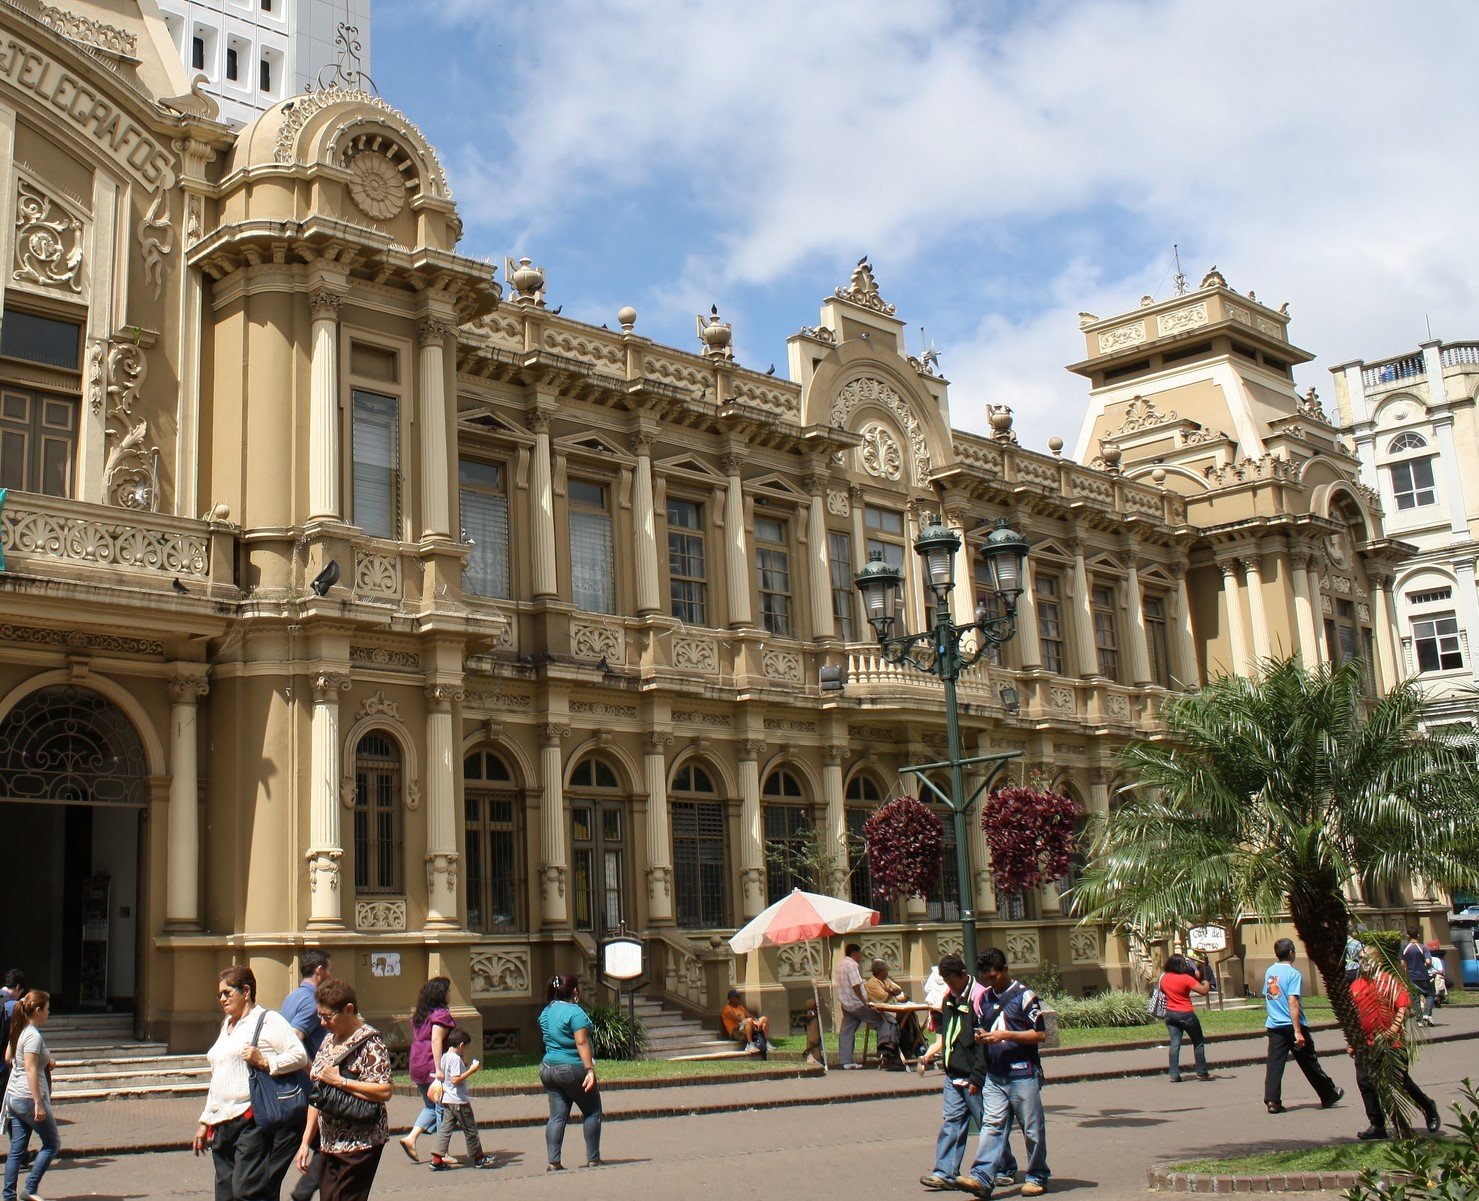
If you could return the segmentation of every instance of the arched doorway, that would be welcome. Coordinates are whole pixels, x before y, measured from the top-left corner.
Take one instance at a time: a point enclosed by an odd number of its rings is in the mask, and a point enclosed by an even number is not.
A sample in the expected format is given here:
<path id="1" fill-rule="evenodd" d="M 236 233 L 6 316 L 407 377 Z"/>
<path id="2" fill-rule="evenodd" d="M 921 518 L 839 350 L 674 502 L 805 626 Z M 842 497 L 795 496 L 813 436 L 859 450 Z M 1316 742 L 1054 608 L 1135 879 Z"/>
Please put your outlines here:
<path id="1" fill-rule="evenodd" d="M 137 952 L 141 817 L 148 800 L 147 761 L 139 736 L 126 716 L 107 697 L 88 689 L 68 684 L 44 687 L 23 698 L 0 721 L 0 829 L 8 846 L 27 850 L 9 857 L 6 894 L 22 901 L 27 920 L 7 924 L 4 967 L 20 967 L 31 985 L 51 992 L 58 1008 L 131 1008 L 137 991 Z"/>

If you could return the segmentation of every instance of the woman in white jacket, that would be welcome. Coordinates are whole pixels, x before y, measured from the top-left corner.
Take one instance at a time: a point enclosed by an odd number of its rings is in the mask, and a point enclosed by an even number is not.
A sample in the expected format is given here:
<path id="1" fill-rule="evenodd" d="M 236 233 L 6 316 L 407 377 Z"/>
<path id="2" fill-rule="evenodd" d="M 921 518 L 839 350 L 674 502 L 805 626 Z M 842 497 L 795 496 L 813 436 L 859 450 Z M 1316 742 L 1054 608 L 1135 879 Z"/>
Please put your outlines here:
<path id="1" fill-rule="evenodd" d="M 218 1038 L 207 1054 L 212 1070 L 208 1095 L 192 1144 L 196 1156 L 209 1148 L 215 1168 L 215 1201 L 278 1201 L 284 1176 L 301 1139 L 306 1115 L 272 1132 L 264 1132 L 253 1122 L 248 1065 L 278 1076 L 305 1068 L 310 1060 L 298 1034 L 280 1014 L 256 1006 L 257 986 L 253 971 L 239 965 L 219 973 L 217 998 L 225 1016 Z"/>

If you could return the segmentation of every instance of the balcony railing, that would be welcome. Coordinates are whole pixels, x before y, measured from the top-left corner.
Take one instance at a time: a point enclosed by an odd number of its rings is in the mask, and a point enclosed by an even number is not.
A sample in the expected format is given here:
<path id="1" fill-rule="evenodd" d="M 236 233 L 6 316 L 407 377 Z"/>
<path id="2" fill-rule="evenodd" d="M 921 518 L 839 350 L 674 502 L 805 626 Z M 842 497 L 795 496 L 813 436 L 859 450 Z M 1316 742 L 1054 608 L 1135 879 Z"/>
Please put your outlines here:
<path id="1" fill-rule="evenodd" d="M 1453 366 L 1479 366 L 1479 343 L 1472 342 L 1444 345 L 1441 350 L 1441 365 L 1445 368 Z"/>
<path id="2" fill-rule="evenodd" d="M 1363 367 L 1362 378 L 1363 386 L 1378 388 L 1383 385 L 1410 379 L 1420 379 L 1425 376 L 1424 355 L 1420 352 L 1414 353 Z"/>
<path id="3" fill-rule="evenodd" d="M 38 494 L 11 491 L 0 511 L 0 544 L 8 570 L 49 564 L 72 565 L 201 580 L 210 579 L 213 523 L 87 503 Z"/>

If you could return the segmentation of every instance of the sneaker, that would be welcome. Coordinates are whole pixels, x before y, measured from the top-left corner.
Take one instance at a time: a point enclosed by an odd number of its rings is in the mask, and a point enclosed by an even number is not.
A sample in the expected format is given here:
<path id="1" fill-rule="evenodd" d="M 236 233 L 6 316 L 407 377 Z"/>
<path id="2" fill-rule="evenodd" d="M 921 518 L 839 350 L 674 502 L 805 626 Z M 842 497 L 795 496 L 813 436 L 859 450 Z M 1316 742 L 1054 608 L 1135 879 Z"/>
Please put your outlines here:
<path id="1" fill-rule="evenodd" d="M 1209 1073 L 1197 1073 L 1196 1080 L 1204 1082 L 1211 1081 L 1214 1077 Z"/>
<path id="2" fill-rule="evenodd" d="M 954 1183 L 946 1177 L 937 1174 L 931 1173 L 920 1177 L 919 1182 L 925 1189 L 935 1191 L 949 1191 L 954 1189 Z"/>
<path id="3" fill-rule="evenodd" d="M 1046 1185 L 1032 1180 L 1028 1180 L 1023 1184 L 1020 1195 L 1026 1197 L 1039 1196 L 1046 1192 Z"/>
<path id="4" fill-rule="evenodd" d="M 588 1160 L 583 1167 L 590 1168 L 598 1168 L 603 1166 L 603 1162 L 599 1157 Z"/>
<path id="5" fill-rule="evenodd" d="M 449 1165 L 444 1161 L 440 1160 L 436 1160 L 431 1163 L 430 1167 L 433 1172 L 441 1172 L 451 1170 Z"/>
<path id="6" fill-rule="evenodd" d="M 476 1161 L 475 1166 L 480 1169 L 488 1169 L 497 1168 L 499 1165 L 497 1158 L 490 1154 L 486 1154 Z"/>
<path id="7" fill-rule="evenodd" d="M 1003 1188 L 1012 1186 L 1015 1182 L 1015 1174 L 1007 1172 L 997 1172 L 994 1177 L 994 1186 Z"/>
<path id="8" fill-rule="evenodd" d="M 857 1063 L 846 1063 L 841 1065 L 842 1070 L 861 1070 L 862 1065 Z"/>
<path id="9" fill-rule="evenodd" d="M 1384 1140 L 1388 1137 L 1386 1129 L 1382 1127 L 1371 1126 L 1359 1132 L 1356 1136 L 1358 1140 L 1365 1141 L 1369 1141 Z"/>
<path id="10" fill-rule="evenodd" d="M 440 1168 L 446 1165 L 446 1160 L 440 1155 L 433 1153 L 430 1157 L 430 1163 L 433 1168 Z"/>
<path id="11" fill-rule="evenodd" d="M 1335 1106 L 1342 1100 L 1345 1094 L 1344 1089 L 1338 1087 L 1333 1096 L 1326 1100 L 1322 1100 L 1321 1107 L 1327 1109 Z"/>
<path id="12" fill-rule="evenodd" d="M 559 1172 L 564 1170 L 562 1163 L 548 1163 L 546 1170 L 548 1172 Z"/>
<path id="13" fill-rule="evenodd" d="M 974 1196 L 985 1198 L 991 1198 L 991 1187 L 983 1183 L 972 1175 L 966 1174 L 957 1177 L 955 1183 L 956 1189 Z"/>

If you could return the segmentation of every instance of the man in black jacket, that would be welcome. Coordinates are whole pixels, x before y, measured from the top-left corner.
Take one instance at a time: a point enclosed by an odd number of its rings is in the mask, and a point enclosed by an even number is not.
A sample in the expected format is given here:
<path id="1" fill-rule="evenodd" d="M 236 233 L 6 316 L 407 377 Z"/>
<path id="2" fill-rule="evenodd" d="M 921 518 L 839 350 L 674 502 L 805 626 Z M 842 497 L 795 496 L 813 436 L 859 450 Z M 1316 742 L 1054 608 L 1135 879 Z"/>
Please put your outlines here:
<path id="1" fill-rule="evenodd" d="M 955 1190 L 966 1144 L 968 1124 L 973 1120 L 978 1126 L 982 1116 L 981 1088 L 985 1073 L 985 1051 L 975 1040 L 976 1017 L 972 1001 L 973 982 L 961 957 L 947 954 L 939 961 L 938 970 L 949 990 L 941 1007 L 941 1061 L 944 1071 L 942 1123 L 937 1140 L 935 1167 L 919 1181 L 927 1189 L 942 1191 Z"/>

